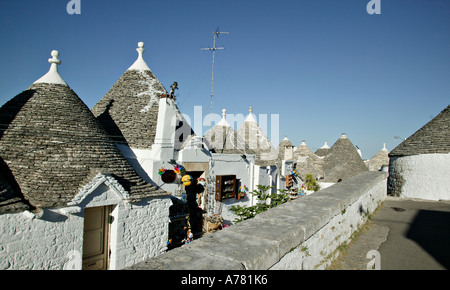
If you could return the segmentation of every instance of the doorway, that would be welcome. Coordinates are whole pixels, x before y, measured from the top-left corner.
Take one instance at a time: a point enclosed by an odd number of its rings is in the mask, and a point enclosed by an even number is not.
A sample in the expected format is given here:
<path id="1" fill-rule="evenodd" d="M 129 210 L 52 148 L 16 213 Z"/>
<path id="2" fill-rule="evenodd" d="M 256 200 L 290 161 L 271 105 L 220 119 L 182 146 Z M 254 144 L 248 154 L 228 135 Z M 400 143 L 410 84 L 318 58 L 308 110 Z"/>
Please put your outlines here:
<path id="1" fill-rule="evenodd" d="M 84 213 L 84 226 L 83 249 L 83 259 L 82 270 L 107 270 L 109 267 L 109 255 L 110 249 L 109 244 L 110 222 L 110 218 L 111 206 L 105 206 L 101 207 L 85 208 Z"/>

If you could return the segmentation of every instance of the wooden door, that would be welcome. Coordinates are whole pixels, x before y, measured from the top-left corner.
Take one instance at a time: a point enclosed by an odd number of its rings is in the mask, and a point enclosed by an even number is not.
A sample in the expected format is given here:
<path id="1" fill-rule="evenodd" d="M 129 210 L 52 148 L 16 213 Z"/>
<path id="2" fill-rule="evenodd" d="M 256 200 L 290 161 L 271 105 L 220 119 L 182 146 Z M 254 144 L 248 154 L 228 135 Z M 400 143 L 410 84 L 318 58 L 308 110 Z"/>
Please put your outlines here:
<path id="1" fill-rule="evenodd" d="M 108 269 L 109 259 L 109 222 L 110 206 L 106 206 L 104 207 L 86 208 L 84 216 L 84 228 L 83 251 L 83 270 L 104 270 Z"/>

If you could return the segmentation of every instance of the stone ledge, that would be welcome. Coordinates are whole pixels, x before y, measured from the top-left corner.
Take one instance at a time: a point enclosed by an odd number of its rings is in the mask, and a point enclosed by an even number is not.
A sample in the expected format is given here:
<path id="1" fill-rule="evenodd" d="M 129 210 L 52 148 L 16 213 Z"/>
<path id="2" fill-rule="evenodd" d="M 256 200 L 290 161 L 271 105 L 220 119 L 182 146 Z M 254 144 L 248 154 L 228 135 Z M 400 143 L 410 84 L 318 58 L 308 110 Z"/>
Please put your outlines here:
<path id="1" fill-rule="evenodd" d="M 247 220 L 215 233 L 194 241 L 181 247 L 133 266 L 129 269 L 156 269 L 179 270 L 187 269 L 194 270 L 228 269 L 243 270 L 268 269 L 293 249 L 297 247 L 322 228 L 335 216 L 344 212 L 346 208 L 368 192 L 388 176 L 387 172 L 373 172 L 369 171 L 315 193 L 284 204 L 259 214 L 255 218 Z"/>

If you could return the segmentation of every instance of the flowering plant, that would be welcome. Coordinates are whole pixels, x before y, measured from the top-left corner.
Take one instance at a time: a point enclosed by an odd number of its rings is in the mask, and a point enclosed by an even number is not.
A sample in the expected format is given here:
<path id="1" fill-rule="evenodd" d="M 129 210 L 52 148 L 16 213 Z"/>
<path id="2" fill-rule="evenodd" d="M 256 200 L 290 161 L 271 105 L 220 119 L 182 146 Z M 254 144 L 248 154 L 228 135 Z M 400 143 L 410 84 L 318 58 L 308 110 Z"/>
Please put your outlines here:
<path id="1" fill-rule="evenodd" d="M 239 189 L 239 194 L 238 192 L 239 197 L 243 198 L 244 196 L 245 198 L 247 191 L 248 193 L 248 187 L 247 189 L 246 185 L 242 186 L 240 186 Z"/>
<path id="2" fill-rule="evenodd" d="M 218 214 L 214 214 L 214 215 L 207 217 L 206 220 L 211 223 L 216 224 L 222 224 L 224 220 L 222 216 Z"/>

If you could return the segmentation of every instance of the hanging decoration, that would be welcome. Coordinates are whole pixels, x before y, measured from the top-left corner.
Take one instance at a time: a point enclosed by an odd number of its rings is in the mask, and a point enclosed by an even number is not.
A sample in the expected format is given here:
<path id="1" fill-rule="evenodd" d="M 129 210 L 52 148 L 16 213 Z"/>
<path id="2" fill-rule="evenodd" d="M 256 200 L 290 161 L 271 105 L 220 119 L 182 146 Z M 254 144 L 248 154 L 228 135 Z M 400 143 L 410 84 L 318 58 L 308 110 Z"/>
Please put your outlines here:
<path id="1" fill-rule="evenodd" d="M 192 177 L 189 175 L 184 175 L 181 180 L 184 185 L 186 186 L 190 186 L 192 182 Z"/>
<path id="2" fill-rule="evenodd" d="M 163 175 L 166 171 L 166 169 L 164 168 L 160 168 L 158 172 L 159 175 Z"/>
<path id="3" fill-rule="evenodd" d="M 166 183 L 172 183 L 177 182 L 179 181 L 177 177 L 177 174 L 173 171 L 175 170 L 163 170 L 165 171 L 160 171 L 161 173 L 164 172 L 164 173 L 159 176 L 161 176 L 161 180 Z M 158 175 L 159 173 L 158 171 Z"/>
<path id="4" fill-rule="evenodd" d="M 206 182 L 206 179 L 202 177 L 201 177 L 197 179 L 197 183 L 203 186 L 205 186 Z"/>
<path id="5" fill-rule="evenodd" d="M 175 173 L 177 173 L 179 175 L 184 176 L 186 173 L 186 171 L 184 167 L 180 165 L 177 164 L 174 168 Z"/>

